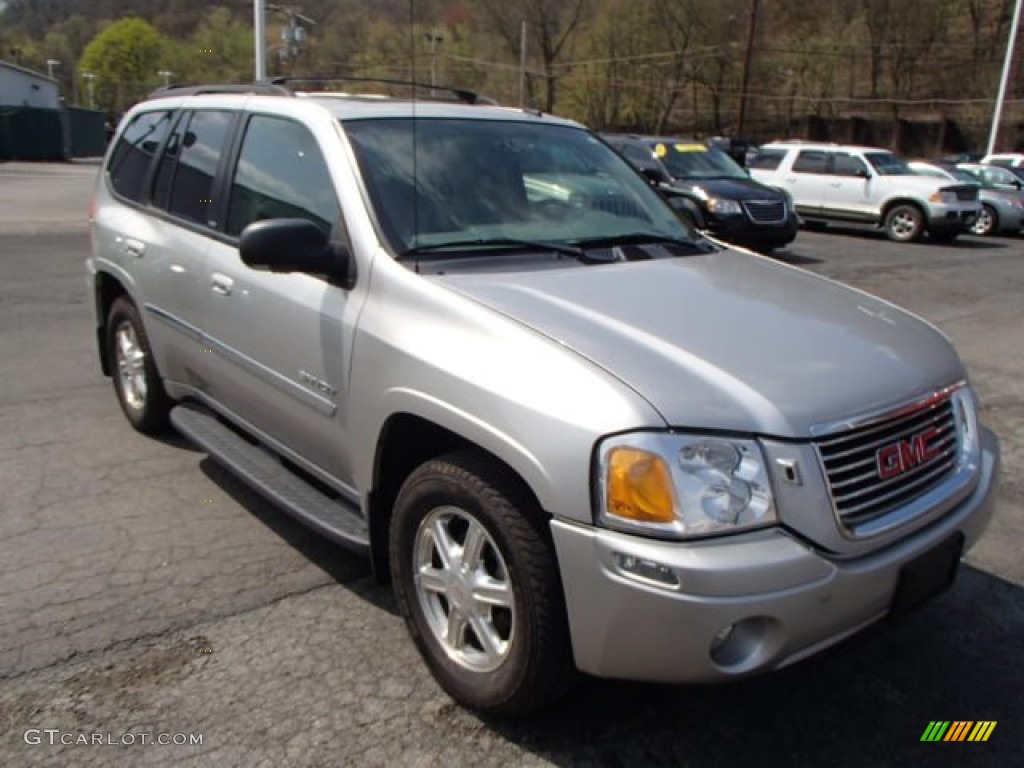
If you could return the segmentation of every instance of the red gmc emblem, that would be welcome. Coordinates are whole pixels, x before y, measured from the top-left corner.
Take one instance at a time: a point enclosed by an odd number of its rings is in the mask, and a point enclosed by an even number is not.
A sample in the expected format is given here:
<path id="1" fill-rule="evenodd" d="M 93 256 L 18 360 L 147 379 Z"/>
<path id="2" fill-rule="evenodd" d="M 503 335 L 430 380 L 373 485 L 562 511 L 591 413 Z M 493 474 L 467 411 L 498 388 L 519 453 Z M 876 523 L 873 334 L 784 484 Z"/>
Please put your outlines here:
<path id="1" fill-rule="evenodd" d="M 932 427 L 905 440 L 900 440 L 876 450 L 876 463 L 878 475 L 883 480 L 902 474 L 938 456 L 942 452 L 936 444 L 941 432 L 937 428 Z"/>

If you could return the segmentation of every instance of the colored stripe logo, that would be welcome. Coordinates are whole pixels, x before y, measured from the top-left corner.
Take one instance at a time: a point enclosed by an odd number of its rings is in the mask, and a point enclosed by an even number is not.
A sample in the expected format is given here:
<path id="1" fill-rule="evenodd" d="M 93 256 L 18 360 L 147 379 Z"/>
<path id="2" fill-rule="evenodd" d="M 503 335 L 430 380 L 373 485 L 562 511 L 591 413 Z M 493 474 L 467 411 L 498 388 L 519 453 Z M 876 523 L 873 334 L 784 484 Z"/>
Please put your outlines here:
<path id="1" fill-rule="evenodd" d="M 930 721 L 920 740 L 932 742 L 939 741 L 988 741 L 998 721 Z"/>

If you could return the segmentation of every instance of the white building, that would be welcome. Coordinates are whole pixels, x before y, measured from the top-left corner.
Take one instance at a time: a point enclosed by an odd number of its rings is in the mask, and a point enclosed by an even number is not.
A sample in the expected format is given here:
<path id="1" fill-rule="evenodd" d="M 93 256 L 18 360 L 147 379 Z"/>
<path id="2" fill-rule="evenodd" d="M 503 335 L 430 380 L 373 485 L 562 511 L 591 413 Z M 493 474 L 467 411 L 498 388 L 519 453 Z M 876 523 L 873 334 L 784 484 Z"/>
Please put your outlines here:
<path id="1" fill-rule="evenodd" d="M 7 62 L 0 61 L 0 107 L 23 106 L 55 110 L 60 108 L 58 82 L 44 74 Z"/>

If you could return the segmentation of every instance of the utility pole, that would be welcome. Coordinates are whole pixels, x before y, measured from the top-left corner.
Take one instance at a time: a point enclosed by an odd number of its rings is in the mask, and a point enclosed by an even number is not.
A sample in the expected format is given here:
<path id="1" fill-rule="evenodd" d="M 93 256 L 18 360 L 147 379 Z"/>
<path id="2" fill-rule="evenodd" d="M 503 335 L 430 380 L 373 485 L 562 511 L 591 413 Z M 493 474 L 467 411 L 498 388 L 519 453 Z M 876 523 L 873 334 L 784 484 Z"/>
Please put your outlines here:
<path id="1" fill-rule="evenodd" d="M 266 17 L 264 0 L 254 0 L 254 79 L 258 82 L 266 79 L 266 49 L 265 45 L 266 29 Z"/>
<path id="2" fill-rule="evenodd" d="M 1013 19 L 1006 49 L 1004 61 L 987 148 L 987 154 L 992 154 L 995 149 L 1009 77 L 1020 17 L 1022 0 L 1016 0 Z"/>
<path id="3" fill-rule="evenodd" d="M 748 34 L 742 76 L 740 100 L 735 132 L 736 137 L 742 136 L 743 132 L 746 113 L 749 81 L 756 31 L 756 23 L 758 8 L 758 0 L 751 0 L 751 8 L 748 27 Z"/>
<path id="4" fill-rule="evenodd" d="M 521 24 L 520 47 L 520 74 L 519 83 L 520 109 L 526 108 L 526 71 L 527 49 L 527 24 L 526 20 L 522 20 Z"/>

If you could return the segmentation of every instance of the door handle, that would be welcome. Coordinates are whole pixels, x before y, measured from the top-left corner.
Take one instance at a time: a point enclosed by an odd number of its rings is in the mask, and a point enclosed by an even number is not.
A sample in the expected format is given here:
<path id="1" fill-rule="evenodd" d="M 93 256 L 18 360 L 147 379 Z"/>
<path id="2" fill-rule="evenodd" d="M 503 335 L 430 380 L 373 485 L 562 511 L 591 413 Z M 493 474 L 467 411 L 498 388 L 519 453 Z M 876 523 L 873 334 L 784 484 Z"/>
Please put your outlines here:
<path id="1" fill-rule="evenodd" d="M 214 273 L 211 277 L 211 290 L 219 295 L 226 296 L 231 295 L 233 287 L 233 279 L 226 275 L 219 273 Z"/>
<path id="2" fill-rule="evenodd" d="M 142 258 L 145 252 L 146 246 L 144 242 L 133 238 L 118 236 L 115 241 L 121 246 L 123 254 L 137 258 Z"/>

